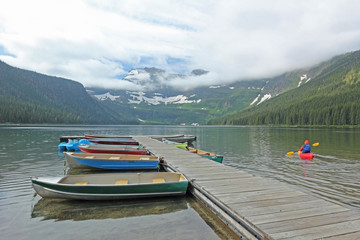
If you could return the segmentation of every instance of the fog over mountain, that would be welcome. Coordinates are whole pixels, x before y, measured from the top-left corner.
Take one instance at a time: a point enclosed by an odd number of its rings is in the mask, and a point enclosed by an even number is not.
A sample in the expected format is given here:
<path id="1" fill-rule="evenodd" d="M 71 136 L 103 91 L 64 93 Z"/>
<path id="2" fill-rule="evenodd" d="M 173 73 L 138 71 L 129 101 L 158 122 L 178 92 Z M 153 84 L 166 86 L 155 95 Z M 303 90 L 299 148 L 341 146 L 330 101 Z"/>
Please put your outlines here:
<path id="1" fill-rule="evenodd" d="M 191 73 L 187 74 L 177 74 L 169 73 L 164 70 L 153 67 L 151 68 L 146 67 L 144 68 L 140 68 L 134 69 L 127 73 L 125 77 L 121 80 L 133 85 L 133 88 L 128 88 L 128 90 L 156 91 L 156 89 L 169 88 L 179 88 L 183 90 L 187 90 L 191 88 L 198 87 L 204 85 L 208 85 L 208 83 L 206 82 L 199 81 L 198 84 L 193 82 L 198 80 L 208 77 L 209 72 L 205 70 L 199 69 L 194 69 Z M 190 82 L 192 82 L 191 86 L 188 86 Z"/>

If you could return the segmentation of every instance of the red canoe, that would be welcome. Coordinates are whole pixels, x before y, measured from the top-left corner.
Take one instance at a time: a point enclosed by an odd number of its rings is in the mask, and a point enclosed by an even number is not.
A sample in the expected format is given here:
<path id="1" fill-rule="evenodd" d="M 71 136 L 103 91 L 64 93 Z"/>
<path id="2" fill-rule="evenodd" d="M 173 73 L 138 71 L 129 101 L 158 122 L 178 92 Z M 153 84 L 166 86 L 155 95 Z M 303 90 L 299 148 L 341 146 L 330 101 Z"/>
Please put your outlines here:
<path id="1" fill-rule="evenodd" d="M 85 138 L 87 139 L 94 138 L 123 138 L 132 139 L 132 137 L 128 136 L 124 136 L 108 135 L 93 135 L 85 134 Z"/>
<path id="2" fill-rule="evenodd" d="M 128 148 L 116 147 L 112 147 L 104 145 L 79 145 L 80 150 L 87 153 L 101 153 L 120 154 L 139 155 L 147 155 L 150 153 L 144 148 Z"/>
<path id="3" fill-rule="evenodd" d="M 91 142 L 98 144 L 119 145 L 139 145 L 139 143 L 135 140 L 131 138 L 89 138 L 88 140 Z"/>
<path id="4" fill-rule="evenodd" d="M 314 154 L 310 152 L 311 153 L 303 153 L 300 151 L 298 151 L 298 154 L 301 159 L 308 160 L 312 160 L 314 158 Z"/>

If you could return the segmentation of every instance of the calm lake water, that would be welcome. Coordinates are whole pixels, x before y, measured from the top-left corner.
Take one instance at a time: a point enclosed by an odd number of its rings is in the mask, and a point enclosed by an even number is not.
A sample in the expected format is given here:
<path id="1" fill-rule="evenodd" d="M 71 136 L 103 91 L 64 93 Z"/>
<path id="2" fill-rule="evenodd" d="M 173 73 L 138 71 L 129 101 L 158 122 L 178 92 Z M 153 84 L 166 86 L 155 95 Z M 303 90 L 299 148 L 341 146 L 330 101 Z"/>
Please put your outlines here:
<path id="1" fill-rule="evenodd" d="M 237 168 L 255 175 L 279 180 L 323 199 L 360 211 L 360 129 L 306 128 L 240 127 L 221 127 L 209 126 L 191 127 L 169 126 L 0 126 L 0 239 L 208 239 L 230 239 L 235 237 L 197 201 L 190 197 L 121 201 L 80 201 L 50 200 L 35 196 L 29 178 L 31 176 L 53 176 L 64 175 L 64 158 L 58 154 L 59 137 L 65 135 L 101 134 L 122 135 L 156 135 L 189 134 L 198 136 L 194 147 L 224 155 L 224 164 Z M 305 139 L 309 139 L 311 143 L 319 142 L 320 146 L 311 148 L 315 154 L 314 161 L 300 160 L 297 155 L 287 156 L 287 152 L 297 150 Z"/>

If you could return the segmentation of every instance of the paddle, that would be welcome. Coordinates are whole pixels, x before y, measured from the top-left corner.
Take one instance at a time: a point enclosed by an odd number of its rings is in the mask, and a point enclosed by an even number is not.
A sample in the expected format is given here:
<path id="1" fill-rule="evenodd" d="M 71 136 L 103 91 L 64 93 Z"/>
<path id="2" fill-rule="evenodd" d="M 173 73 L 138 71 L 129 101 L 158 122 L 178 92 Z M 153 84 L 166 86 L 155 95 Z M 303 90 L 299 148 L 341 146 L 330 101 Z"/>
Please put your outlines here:
<path id="1" fill-rule="evenodd" d="M 317 143 L 312 144 L 313 147 L 319 146 L 319 142 L 315 142 Z M 288 152 L 287 155 L 291 155 L 294 154 L 295 151 L 290 151 L 292 152 Z"/>

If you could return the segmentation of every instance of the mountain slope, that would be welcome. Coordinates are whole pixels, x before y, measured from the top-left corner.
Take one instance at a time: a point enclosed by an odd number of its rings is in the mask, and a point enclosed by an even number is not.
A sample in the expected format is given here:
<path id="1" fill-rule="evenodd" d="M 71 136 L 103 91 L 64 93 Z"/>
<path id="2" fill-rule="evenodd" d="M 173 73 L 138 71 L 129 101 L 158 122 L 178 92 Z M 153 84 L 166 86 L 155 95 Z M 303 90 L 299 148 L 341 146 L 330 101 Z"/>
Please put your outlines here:
<path id="1" fill-rule="evenodd" d="M 191 77 L 195 81 L 198 76 L 205 77 L 208 72 L 200 69 L 193 70 L 191 74 L 171 74 L 167 73 L 163 70 L 154 68 L 132 69 L 124 79 L 138 86 L 143 86 L 143 91 L 132 91 L 108 89 L 94 88 L 88 89 L 91 95 L 101 101 L 106 105 L 111 104 L 115 111 L 121 111 L 131 116 L 136 116 L 141 123 L 153 124 L 157 124 L 161 123 L 166 124 L 195 123 L 206 124 L 209 120 L 229 114 L 238 112 L 252 105 L 258 105 L 288 90 L 307 83 L 315 76 L 319 73 L 319 69 L 303 69 L 283 74 L 272 78 L 252 80 L 244 80 L 226 84 L 206 86 L 188 90 L 175 89 L 167 83 L 179 78 L 184 79 Z"/>
<path id="2" fill-rule="evenodd" d="M 116 123 L 121 122 L 121 116 L 118 114 L 114 114 L 109 110 L 104 107 L 88 95 L 85 89 L 80 83 L 62 78 L 54 77 L 49 76 L 30 71 L 24 70 L 10 66 L 0 61 L 0 122 L 27 123 Z"/>
<path id="3" fill-rule="evenodd" d="M 144 123 L 151 124 L 176 124 L 185 123 L 189 124 L 194 123 L 206 124 L 212 118 L 222 116 L 227 113 L 236 112 L 247 107 L 256 96 L 261 93 L 261 88 L 265 85 L 265 81 L 261 80 L 255 80 L 253 81 L 243 81 L 231 84 L 225 85 L 201 87 L 185 91 L 166 87 L 150 91 L 136 91 L 114 90 L 95 88 L 88 89 L 91 95 L 101 101 L 104 105 L 108 105 L 112 104 L 114 111 L 123 111 L 131 116 L 135 116 Z M 116 110 L 116 106 L 120 109 Z"/>
<path id="4" fill-rule="evenodd" d="M 259 125 L 269 124 L 306 125 L 360 125 L 360 51 L 350 53 L 341 55 L 310 69 L 309 72 L 313 73 L 314 77 L 306 84 L 284 93 L 258 106 L 222 118 L 211 120 L 209 124 Z"/>

